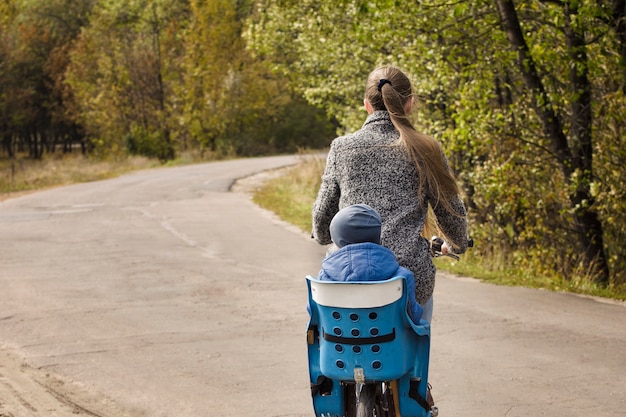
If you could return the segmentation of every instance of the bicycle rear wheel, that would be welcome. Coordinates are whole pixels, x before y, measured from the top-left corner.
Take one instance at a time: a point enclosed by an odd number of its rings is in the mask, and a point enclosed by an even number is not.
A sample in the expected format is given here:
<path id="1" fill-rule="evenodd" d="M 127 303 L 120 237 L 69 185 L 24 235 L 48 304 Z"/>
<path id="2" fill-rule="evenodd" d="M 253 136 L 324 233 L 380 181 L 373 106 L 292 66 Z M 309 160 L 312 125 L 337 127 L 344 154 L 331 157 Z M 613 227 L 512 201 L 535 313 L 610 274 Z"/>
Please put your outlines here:
<path id="1" fill-rule="evenodd" d="M 382 389 L 380 383 L 370 383 L 362 386 L 359 396 L 359 400 L 357 404 L 356 413 L 356 417 L 392 417 L 392 415 L 386 414 L 382 399 L 383 395 Z"/>
<path id="2" fill-rule="evenodd" d="M 357 405 L 356 412 L 356 417 L 380 417 L 379 411 L 377 409 L 377 394 L 378 388 L 377 384 L 364 384 L 361 388 Z"/>

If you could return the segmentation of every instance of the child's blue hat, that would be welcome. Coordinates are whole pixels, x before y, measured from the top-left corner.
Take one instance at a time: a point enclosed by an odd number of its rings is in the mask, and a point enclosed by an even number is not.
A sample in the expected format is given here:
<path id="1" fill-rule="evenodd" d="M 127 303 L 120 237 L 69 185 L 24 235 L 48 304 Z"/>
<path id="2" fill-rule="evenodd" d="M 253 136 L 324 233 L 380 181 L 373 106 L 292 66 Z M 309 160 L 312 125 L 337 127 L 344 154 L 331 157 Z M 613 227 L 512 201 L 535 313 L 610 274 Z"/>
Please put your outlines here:
<path id="1" fill-rule="evenodd" d="M 369 242 L 380 244 L 382 222 L 379 213 L 371 207 L 365 204 L 356 204 L 344 208 L 335 215 L 330 224 L 330 232 L 331 238 L 335 245 L 341 248 L 342 247 L 349 244 Z"/>

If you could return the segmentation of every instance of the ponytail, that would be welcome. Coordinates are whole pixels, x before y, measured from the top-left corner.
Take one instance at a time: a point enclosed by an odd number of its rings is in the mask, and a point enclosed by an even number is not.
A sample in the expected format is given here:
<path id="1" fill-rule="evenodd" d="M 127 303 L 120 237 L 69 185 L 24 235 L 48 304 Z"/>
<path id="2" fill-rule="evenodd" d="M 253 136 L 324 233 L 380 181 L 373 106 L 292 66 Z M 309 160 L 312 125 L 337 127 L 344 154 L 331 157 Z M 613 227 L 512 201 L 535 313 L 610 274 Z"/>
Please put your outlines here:
<path id="1" fill-rule="evenodd" d="M 458 196 L 460 192 L 454 176 L 447 164 L 440 143 L 433 138 L 417 131 L 409 120 L 407 112 L 407 105 L 413 98 L 411 83 L 406 75 L 396 67 L 379 67 L 369 75 L 364 98 L 372 105 L 373 110 L 386 110 L 390 115 L 393 124 L 400 134 L 400 144 L 404 146 L 415 165 L 419 175 L 419 195 L 421 196 L 425 186 L 430 187 L 436 200 L 435 204 L 441 203 L 450 213 L 460 216 L 451 206 L 450 201 Z"/>

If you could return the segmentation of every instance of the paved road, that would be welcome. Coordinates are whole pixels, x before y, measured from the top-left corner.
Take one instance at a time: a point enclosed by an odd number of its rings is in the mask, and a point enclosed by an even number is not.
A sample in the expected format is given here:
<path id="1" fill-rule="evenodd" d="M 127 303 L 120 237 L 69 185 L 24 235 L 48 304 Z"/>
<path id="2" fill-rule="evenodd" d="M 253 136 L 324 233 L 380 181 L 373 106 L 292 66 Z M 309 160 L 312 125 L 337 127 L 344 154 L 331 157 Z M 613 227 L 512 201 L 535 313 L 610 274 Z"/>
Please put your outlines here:
<path id="1" fill-rule="evenodd" d="M 247 194 L 228 191 L 235 178 L 297 162 L 296 156 L 231 161 L 145 171 L 105 181 L 48 190 L 0 203 L 0 417 L 99 417 L 312 416 L 306 364 L 304 275 L 317 272 L 324 250 L 303 234 L 255 206 Z M 626 307 L 622 304 L 542 291 L 486 285 L 472 280 L 442 275 L 438 278 L 433 329 L 431 380 L 442 416 L 624 416 L 626 411 Z"/>

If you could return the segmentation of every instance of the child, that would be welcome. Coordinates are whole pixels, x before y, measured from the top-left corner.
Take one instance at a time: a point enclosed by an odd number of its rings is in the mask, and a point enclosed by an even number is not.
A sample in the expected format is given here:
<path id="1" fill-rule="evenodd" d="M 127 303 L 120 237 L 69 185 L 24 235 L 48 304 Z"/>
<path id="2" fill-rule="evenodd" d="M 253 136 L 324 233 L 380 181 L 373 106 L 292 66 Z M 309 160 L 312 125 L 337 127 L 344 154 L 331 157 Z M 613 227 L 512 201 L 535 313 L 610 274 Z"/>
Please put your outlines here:
<path id="1" fill-rule="evenodd" d="M 355 204 L 347 207 L 339 211 L 333 218 L 330 224 L 330 236 L 335 246 L 323 261 L 321 270 L 318 276 L 318 280 L 337 281 L 378 281 L 385 280 L 398 276 L 402 276 L 406 278 L 409 303 L 409 314 L 414 323 L 418 323 L 422 315 L 422 307 L 416 302 L 414 276 L 409 270 L 400 266 L 391 250 L 380 245 L 381 229 L 381 218 L 377 211 L 365 204 Z"/>

